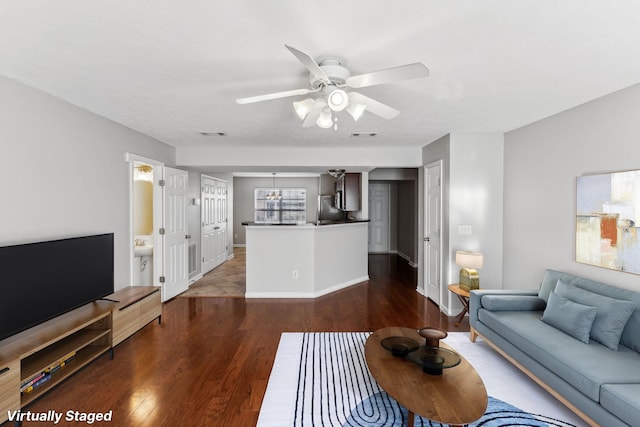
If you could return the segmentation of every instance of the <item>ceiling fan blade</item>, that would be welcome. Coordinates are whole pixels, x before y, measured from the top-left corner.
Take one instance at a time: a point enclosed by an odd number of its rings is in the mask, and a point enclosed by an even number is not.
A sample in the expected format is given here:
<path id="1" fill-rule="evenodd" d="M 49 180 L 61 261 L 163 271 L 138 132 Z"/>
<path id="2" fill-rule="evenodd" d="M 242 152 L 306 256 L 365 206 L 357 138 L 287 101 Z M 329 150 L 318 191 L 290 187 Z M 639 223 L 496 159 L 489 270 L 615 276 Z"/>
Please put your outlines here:
<path id="1" fill-rule="evenodd" d="M 414 63 L 396 67 L 349 77 L 346 81 L 346 85 L 350 87 L 357 88 L 367 87 L 391 82 L 429 77 L 429 70 L 423 63 Z"/>
<path id="2" fill-rule="evenodd" d="M 263 101 L 276 99 L 293 96 L 301 95 L 305 95 L 311 93 L 316 92 L 320 89 L 297 89 L 293 90 L 268 94 L 236 99 L 236 103 L 241 104 L 245 104 L 259 102 Z"/>
<path id="3" fill-rule="evenodd" d="M 358 93 L 354 92 L 349 92 L 350 102 L 361 104 L 365 106 L 367 111 L 386 119 L 392 119 L 398 116 L 400 113 L 399 111 L 375 100 Z"/>
<path id="4" fill-rule="evenodd" d="M 330 84 L 331 82 L 329 78 L 325 73 L 310 55 L 304 52 L 285 44 L 285 46 L 314 76 L 326 84 Z"/>

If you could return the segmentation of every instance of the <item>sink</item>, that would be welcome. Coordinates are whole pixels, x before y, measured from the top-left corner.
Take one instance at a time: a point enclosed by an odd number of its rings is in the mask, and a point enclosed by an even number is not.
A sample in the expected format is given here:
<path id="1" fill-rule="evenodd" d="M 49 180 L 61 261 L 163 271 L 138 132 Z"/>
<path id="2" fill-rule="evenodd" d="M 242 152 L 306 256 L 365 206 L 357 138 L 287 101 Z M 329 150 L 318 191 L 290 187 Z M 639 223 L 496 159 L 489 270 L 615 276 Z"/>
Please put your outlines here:
<path id="1" fill-rule="evenodd" d="M 134 246 L 134 256 L 137 257 L 145 256 L 149 256 L 153 255 L 153 245 L 146 245 L 142 246 Z"/>

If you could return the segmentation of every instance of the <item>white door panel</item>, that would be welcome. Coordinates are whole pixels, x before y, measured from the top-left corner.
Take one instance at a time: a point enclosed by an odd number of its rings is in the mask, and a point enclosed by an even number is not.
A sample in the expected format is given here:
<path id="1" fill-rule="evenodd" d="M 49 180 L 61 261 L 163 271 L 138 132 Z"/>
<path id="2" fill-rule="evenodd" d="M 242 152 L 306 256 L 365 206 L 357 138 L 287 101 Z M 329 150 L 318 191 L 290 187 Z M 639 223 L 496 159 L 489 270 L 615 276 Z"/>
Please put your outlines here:
<path id="1" fill-rule="evenodd" d="M 436 304 L 440 305 L 442 291 L 441 286 L 441 227 L 442 223 L 441 212 L 441 182 L 442 170 L 440 162 L 426 167 L 425 180 L 426 197 L 425 210 L 424 263 L 425 269 L 424 274 L 425 292 L 428 298 L 432 299 Z"/>
<path id="2" fill-rule="evenodd" d="M 226 182 L 205 176 L 202 176 L 202 231 L 202 274 L 204 274 L 226 261 L 227 257 L 227 187 Z"/>
<path id="3" fill-rule="evenodd" d="M 389 228 L 390 224 L 389 205 L 389 197 L 390 195 L 389 184 L 373 183 L 369 185 L 369 218 L 370 216 L 369 229 L 368 252 L 373 253 L 388 253 L 390 249 L 389 246 Z"/>
<path id="4" fill-rule="evenodd" d="M 188 172 L 180 170 L 164 167 L 164 226 L 165 232 L 163 242 L 163 253 L 164 257 L 163 268 L 164 283 L 162 285 L 162 300 L 167 301 L 188 289 L 188 247 L 189 239 L 186 213 L 188 192 Z"/>

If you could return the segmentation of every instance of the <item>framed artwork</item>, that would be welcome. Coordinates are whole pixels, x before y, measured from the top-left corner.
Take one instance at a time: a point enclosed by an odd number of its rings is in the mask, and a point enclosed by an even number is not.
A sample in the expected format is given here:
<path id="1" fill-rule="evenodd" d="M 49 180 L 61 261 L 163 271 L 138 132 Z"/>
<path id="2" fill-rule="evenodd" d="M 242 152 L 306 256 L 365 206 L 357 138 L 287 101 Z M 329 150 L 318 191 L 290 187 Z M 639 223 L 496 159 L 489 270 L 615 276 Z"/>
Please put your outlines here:
<path id="1" fill-rule="evenodd" d="M 576 261 L 605 268 L 633 273 L 640 274 L 640 242 L 638 238 L 638 227 L 640 223 L 640 170 L 581 176 L 577 178 L 576 185 Z"/>

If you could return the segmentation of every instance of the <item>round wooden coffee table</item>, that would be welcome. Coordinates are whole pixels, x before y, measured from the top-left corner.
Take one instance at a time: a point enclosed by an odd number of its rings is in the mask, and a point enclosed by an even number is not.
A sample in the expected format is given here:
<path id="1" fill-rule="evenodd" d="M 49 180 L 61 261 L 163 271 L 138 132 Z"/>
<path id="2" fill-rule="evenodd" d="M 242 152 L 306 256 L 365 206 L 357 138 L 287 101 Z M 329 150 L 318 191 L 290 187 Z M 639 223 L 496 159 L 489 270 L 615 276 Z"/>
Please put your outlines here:
<path id="1" fill-rule="evenodd" d="M 444 369 L 442 375 L 430 375 L 423 372 L 422 367 L 407 359 L 394 356 L 379 343 L 382 339 L 393 336 L 401 336 L 411 338 L 422 345 L 424 340 L 416 330 L 400 327 L 390 327 L 374 331 L 367 340 L 365 347 L 365 357 L 369 370 L 382 389 L 409 411 L 408 425 L 413 427 L 415 414 L 443 424 L 456 425 L 463 425 L 471 423 L 482 417 L 486 410 L 488 402 L 487 394 L 482 380 L 473 367 L 461 355 L 461 363 L 455 367 Z M 439 345 L 443 348 L 456 351 L 441 341 Z"/>

